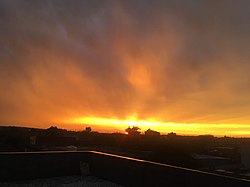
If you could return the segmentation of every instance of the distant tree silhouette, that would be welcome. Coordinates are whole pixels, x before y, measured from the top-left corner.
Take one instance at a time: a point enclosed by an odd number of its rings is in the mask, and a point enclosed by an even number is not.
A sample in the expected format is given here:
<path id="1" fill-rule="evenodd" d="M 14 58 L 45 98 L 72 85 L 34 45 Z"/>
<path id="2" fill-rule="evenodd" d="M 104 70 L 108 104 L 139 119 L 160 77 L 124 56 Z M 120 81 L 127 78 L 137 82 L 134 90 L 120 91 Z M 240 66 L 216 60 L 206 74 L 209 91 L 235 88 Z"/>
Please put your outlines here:
<path id="1" fill-rule="evenodd" d="M 160 136 L 160 132 L 159 132 L 152 130 L 149 128 L 149 129 L 145 131 L 145 136 L 152 137 L 156 137 Z"/>
<path id="2" fill-rule="evenodd" d="M 139 127 L 135 126 L 134 125 L 131 129 L 130 125 L 126 130 L 125 128 L 125 132 L 126 132 L 130 135 L 136 136 L 134 135 L 140 135 L 141 132 L 140 131 L 141 129 Z"/>
<path id="3" fill-rule="evenodd" d="M 58 130 L 57 126 L 53 126 L 53 125 L 46 130 Z"/>
<path id="4" fill-rule="evenodd" d="M 92 128 L 90 127 L 86 127 L 85 130 L 85 132 L 89 133 L 92 132 Z"/>
<path id="5" fill-rule="evenodd" d="M 49 135 L 58 135 L 59 133 L 59 128 L 58 130 L 57 126 L 52 126 L 47 129 L 46 130 L 46 134 Z"/>
<path id="6" fill-rule="evenodd" d="M 177 137 L 177 134 L 173 132 L 170 133 L 169 132 L 167 136 L 172 138 Z"/>

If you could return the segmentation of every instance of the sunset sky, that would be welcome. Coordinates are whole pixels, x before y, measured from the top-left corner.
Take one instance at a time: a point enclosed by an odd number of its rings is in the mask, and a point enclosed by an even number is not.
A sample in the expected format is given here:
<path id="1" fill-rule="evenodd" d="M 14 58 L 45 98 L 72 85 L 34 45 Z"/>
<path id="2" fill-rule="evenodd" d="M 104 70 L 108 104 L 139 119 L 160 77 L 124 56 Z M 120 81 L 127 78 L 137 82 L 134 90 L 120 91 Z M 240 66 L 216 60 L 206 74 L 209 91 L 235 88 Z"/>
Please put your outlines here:
<path id="1" fill-rule="evenodd" d="M 237 136 L 250 136 L 250 1 L 244 0 L 222 0 L 218 1 L 202 0 L 123 0 L 88 0 L 44 0 L 40 1 L 26 0 L 0 0 L 0 125 L 9 125 L 46 128 L 55 123 L 58 127 L 76 130 L 85 128 L 86 124 L 93 125 L 95 130 L 106 132 L 122 131 L 128 126 L 137 125 L 144 130 L 149 128 L 166 133 L 174 131 L 178 134 L 207 134 Z"/>

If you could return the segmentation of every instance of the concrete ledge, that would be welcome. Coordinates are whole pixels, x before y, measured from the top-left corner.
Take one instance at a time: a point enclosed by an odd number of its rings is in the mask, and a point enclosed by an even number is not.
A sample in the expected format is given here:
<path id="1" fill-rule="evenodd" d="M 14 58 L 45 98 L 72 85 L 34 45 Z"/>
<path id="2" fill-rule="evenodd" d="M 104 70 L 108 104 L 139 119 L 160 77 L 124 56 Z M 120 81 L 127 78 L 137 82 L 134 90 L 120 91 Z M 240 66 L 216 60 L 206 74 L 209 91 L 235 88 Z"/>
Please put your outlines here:
<path id="1" fill-rule="evenodd" d="M 80 175 L 80 161 L 88 161 L 90 154 L 86 152 L 34 152 L 30 153 L 26 153 L 8 153 L 0 154 L 0 181 L 5 182 L 9 181 L 24 180 L 30 179 L 43 178 L 63 176 L 76 175 Z"/>
<path id="2" fill-rule="evenodd" d="M 126 186 L 200 186 L 204 187 L 209 186 L 220 186 L 250 187 L 250 181 L 236 178 L 223 176 L 184 168 L 137 159 L 93 151 L 88 151 L 70 152 L 60 151 L 58 152 L 50 152 L 4 153 L 0 153 L 0 181 L 5 182 L 9 181 L 24 180 L 40 178 L 45 178 L 62 176 L 81 175 L 80 163 L 89 163 L 91 175 L 105 179 Z"/>

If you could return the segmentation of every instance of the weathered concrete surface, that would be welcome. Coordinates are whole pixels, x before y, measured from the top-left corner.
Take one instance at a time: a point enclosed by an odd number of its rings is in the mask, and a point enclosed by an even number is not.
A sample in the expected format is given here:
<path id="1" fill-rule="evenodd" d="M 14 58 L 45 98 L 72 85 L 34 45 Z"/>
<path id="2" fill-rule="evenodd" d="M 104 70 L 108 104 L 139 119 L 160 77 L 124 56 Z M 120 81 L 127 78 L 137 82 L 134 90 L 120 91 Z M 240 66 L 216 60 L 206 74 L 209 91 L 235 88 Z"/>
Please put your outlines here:
<path id="1" fill-rule="evenodd" d="M 59 186 L 66 187 L 123 187 L 120 185 L 118 185 L 109 181 L 108 181 L 91 176 L 68 176 L 64 177 L 58 177 L 42 179 L 38 179 L 25 181 L 17 181 L 6 183 L 0 183 L 0 186 L 3 187 L 39 187 L 37 186 L 44 187 L 55 187 Z"/>

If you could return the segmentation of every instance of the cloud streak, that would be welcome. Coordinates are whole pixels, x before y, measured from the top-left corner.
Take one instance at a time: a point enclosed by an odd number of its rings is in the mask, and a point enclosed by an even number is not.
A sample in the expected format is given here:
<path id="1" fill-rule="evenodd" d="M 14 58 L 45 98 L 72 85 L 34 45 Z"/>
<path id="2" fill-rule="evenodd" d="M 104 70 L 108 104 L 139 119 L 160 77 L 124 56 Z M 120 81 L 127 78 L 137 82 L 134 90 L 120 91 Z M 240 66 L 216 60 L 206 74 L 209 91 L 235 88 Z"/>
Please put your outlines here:
<path id="1" fill-rule="evenodd" d="M 31 1 L 2 1 L 0 3 L 0 99 L 0 121 L 2 125 L 9 124 L 48 124 L 52 122 L 60 123 L 62 119 L 86 116 L 92 116 L 125 118 L 129 115 L 136 114 L 141 119 L 154 118 L 165 122 L 196 123 L 227 123 L 248 124 L 250 119 L 250 78 L 249 74 L 250 46 L 249 36 L 250 26 L 250 3 L 246 1 L 223 1 L 214 3 L 209 1 L 110 1 L 43 1 L 39 2 Z"/>

